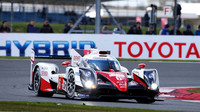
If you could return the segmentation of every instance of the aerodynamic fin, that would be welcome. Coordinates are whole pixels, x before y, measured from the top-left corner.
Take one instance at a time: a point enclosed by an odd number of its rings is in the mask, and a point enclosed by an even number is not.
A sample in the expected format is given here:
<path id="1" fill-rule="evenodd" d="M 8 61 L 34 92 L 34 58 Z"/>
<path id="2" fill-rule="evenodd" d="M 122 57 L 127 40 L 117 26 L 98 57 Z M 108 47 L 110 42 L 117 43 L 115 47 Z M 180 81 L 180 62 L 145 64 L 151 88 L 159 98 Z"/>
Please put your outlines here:
<path id="1" fill-rule="evenodd" d="M 75 49 L 71 49 L 70 55 L 71 59 L 71 64 L 72 66 L 76 66 L 79 61 L 80 61 L 83 56 L 91 53 L 91 50 L 87 50 Z"/>
<path id="2" fill-rule="evenodd" d="M 32 78 L 33 72 L 32 71 L 32 67 L 34 63 L 35 57 L 35 52 L 33 48 L 31 50 L 30 63 L 31 61 L 30 68 L 30 78 L 29 89 L 32 90 Z"/>
<path id="3" fill-rule="evenodd" d="M 76 66 L 79 61 L 80 61 L 83 56 L 90 54 L 100 54 L 98 55 L 105 54 L 110 54 L 110 51 L 100 51 L 97 49 L 86 50 L 82 49 L 71 49 L 70 56 L 72 60 L 71 59 L 71 64 L 72 66 Z"/>

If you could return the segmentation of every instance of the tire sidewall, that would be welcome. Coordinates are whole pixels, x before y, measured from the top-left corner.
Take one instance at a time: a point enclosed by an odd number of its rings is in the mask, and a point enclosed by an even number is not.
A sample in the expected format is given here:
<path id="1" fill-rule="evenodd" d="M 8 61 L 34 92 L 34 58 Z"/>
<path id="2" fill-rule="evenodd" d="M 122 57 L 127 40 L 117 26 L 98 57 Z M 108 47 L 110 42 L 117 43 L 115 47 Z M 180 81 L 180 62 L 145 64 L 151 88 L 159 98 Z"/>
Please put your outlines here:
<path id="1" fill-rule="evenodd" d="M 137 99 L 135 100 L 139 103 L 148 104 L 154 103 L 156 101 L 152 98 L 139 98 L 141 99 Z"/>
<path id="2" fill-rule="evenodd" d="M 68 91 L 67 87 L 68 89 L 68 85 L 69 81 L 68 81 L 70 77 L 70 75 L 73 75 L 74 79 L 74 84 L 75 82 L 75 75 L 73 71 L 71 70 L 68 75 L 67 78 L 66 92 L 66 98 L 74 99 L 75 92 L 76 88 L 75 87 L 77 86 L 74 86 L 74 90 L 72 94 L 70 96 L 68 92 Z"/>
<path id="3" fill-rule="evenodd" d="M 37 96 L 40 95 L 40 91 L 42 90 L 40 90 L 41 82 L 41 76 L 39 67 L 38 67 L 35 72 L 34 75 L 34 91 Z M 37 90 L 35 90 L 35 78 L 38 77 L 39 79 L 39 83 L 38 81 L 39 86 Z"/>

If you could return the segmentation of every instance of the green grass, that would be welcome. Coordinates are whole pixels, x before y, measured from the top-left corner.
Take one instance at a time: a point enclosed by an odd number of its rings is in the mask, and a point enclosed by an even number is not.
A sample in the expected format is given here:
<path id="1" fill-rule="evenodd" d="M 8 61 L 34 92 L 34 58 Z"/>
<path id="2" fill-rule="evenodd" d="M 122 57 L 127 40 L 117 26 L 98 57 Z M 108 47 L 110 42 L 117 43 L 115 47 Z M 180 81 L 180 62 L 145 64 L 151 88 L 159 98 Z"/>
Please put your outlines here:
<path id="1" fill-rule="evenodd" d="M 28 22 L 13 22 L 13 32 L 21 33 L 25 33 L 26 31 L 27 26 Z M 63 33 L 65 26 L 65 24 L 51 24 L 50 22 L 50 24 L 52 27 L 54 31 L 54 33 Z M 95 25 L 80 25 L 80 28 L 84 30 L 93 30 L 95 29 Z M 117 27 L 114 25 L 108 25 L 108 29 L 111 31 L 115 28 Z M 148 27 L 141 27 L 143 34 L 145 34 L 148 29 Z M 35 23 L 35 27 L 37 27 L 41 28 L 43 25 L 43 23 Z M 128 31 L 130 28 L 130 26 L 123 26 L 123 30 L 124 28 L 125 32 L 129 32 Z M 156 33 L 159 34 L 159 33 L 161 29 L 161 27 L 157 27 Z M 182 28 L 179 30 L 182 32 L 186 29 Z M 8 22 L 8 26 L 10 27 L 10 22 Z M 102 24 L 101 29 L 103 26 Z"/>
<path id="2" fill-rule="evenodd" d="M 7 56 L 0 56 L 0 59 L 30 59 L 30 57 L 19 57 Z"/>
<path id="3" fill-rule="evenodd" d="M 25 33 L 27 29 L 27 26 L 28 22 L 13 22 L 13 32 L 21 33 Z M 63 32 L 65 25 L 63 24 L 50 24 L 52 27 L 54 31 L 54 33 L 63 33 Z M 43 25 L 43 23 L 35 23 L 35 27 L 37 27 L 41 28 Z M 8 26 L 10 26 L 10 22 L 8 22 Z"/>
<path id="4" fill-rule="evenodd" d="M 126 108 L 112 107 L 94 106 L 79 105 L 71 104 L 57 103 L 33 102 L 9 102 L 1 101 L 0 104 L 0 111 L 11 111 L 28 112 L 179 112 L 177 111 L 164 111 L 158 110 L 140 109 L 130 109 Z"/>
<path id="5" fill-rule="evenodd" d="M 189 92 L 194 93 L 200 93 L 200 88 L 196 89 L 188 90 Z"/>
<path id="6" fill-rule="evenodd" d="M 21 33 L 25 33 L 26 31 L 27 26 L 28 22 L 13 22 L 13 32 Z M 65 24 L 51 24 L 50 22 L 50 24 L 52 27 L 54 31 L 54 33 L 63 33 L 64 27 L 65 29 Z M 80 25 L 80 28 L 84 30 L 93 30 L 95 29 L 95 25 Z M 111 31 L 117 26 L 112 25 L 108 25 L 108 29 Z M 35 23 L 35 27 L 37 27 L 41 28 L 43 25 L 43 23 Z M 123 26 L 123 30 L 124 28 L 125 32 L 129 32 L 128 31 L 130 27 L 131 26 Z M 145 32 L 149 29 L 146 27 L 142 27 L 143 34 L 145 34 Z M 157 28 L 157 34 L 158 34 L 161 28 Z M 10 28 L 10 22 L 7 23 Z M 103 26 L 102 24 L 101 29 Z"/>
<path id="7" fill-rule="evenodd" d="M 13 22 L 13 32 L 16 32 L 25 33 L 26 31 L 27 26 L 28 22 Z M 54 33 L 63 33 L 65 26 L 65 24 L 51 24 L 50 22 L 50 24 L 52 27 L 54 31 Z M 93 25 L 80 25 L 80 28 L 84 30 L 94 30 L 95 28 L 95 26 Z M 35 27 L 37 27 L 41 28 L 43 25 L 43 23 L 35 23 Z M 108 26 L 109 30 L 110 30 L 112 31 L 116 26 Z M 129 27 L 125 26 L 122 28 L 127 32 L 129 29 Z M 148 28 L 143 28 L 144 32 L 145 31 L 147 30 L 144 30 Z M 8 26 L 10 26 L 10 22 L 8 22 Z M 102 25 L 101 27 L 103 27 Z"/>

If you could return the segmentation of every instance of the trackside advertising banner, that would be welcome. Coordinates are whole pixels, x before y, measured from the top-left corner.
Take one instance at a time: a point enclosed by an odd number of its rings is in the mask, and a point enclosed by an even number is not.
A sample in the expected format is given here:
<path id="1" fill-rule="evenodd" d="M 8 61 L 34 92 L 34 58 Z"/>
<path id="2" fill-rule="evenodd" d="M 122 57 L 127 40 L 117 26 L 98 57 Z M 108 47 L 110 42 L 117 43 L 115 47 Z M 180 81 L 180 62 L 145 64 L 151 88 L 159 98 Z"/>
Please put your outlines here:
<path id="1" fill-rule="evenodd" d="M 200 60 L 200 37 L 196 36 L 162 36 L 156 35 L 158 36 L 144 35 L 107 35 L 101 34 L 97 35 L 91 34 L 26 34 L 20 33 L 22 34 L 0 34 L 0 56 L 31 56 L 31 48 L 34 48 L 37 56 L 61 55 L 69 56 L 69 51 L 71 48 L 80 49 L 84 49 L 97 48 L 101 50 L 110 50 L 112 55 L 118 58 L 151 59 L 165 59 L 188 60 Z"/>

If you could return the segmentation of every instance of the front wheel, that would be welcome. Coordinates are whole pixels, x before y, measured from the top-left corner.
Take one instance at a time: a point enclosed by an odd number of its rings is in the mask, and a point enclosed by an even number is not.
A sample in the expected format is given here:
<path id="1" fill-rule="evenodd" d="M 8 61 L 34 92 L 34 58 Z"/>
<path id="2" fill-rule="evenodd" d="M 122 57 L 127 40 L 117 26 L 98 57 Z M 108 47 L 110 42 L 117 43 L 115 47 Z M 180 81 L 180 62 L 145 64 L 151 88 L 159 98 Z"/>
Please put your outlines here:
<path id="1" fill-rule="evenodd" d="M 135 100 L 139 103 L 141 103 L 150 104 L 155 102 L 154 98 L 140 98 Z"/>
<path id="2" fill-rule="evenodd" d="M 68 75 L 67 79 L 66 90 L 66 98 L 74 99 L 72 98 L 74 98 L 75 90 L 75 76 L 73 71 L 71 70 Z"/>
<path id="3" fill-rule="evenodd" d="M 53 93 L 49 92 L 40 91 L 42 90 L 40 89 L 41 83 L 41 77 L 40 70 L 38 67 L 37 69 L 34 73 L 33 85 L 34 91 L 36 95 L 36 96 L 40 96 L 51 97 L 53 96 Z"/>

